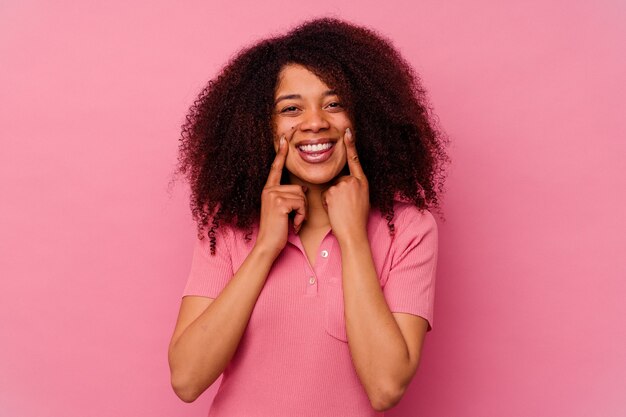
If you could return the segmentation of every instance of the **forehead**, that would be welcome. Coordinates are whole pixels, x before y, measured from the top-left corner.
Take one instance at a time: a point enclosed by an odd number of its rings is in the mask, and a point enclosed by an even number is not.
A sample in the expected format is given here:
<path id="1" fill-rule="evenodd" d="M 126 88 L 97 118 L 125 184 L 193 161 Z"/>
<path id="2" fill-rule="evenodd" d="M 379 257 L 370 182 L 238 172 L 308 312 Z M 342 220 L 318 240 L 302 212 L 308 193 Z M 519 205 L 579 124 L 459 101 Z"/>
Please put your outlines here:
<path id="1" fill-rule="evenodd" d="M 282 93 L 301 93 L 312 92 L 310 93 L 325 91 L 330 87 L 312 72 L 302 65 L 296 64 L 288 64 L 283 67 L 280 72 L 278 78 L 275 95 L 277 96 Z"/>

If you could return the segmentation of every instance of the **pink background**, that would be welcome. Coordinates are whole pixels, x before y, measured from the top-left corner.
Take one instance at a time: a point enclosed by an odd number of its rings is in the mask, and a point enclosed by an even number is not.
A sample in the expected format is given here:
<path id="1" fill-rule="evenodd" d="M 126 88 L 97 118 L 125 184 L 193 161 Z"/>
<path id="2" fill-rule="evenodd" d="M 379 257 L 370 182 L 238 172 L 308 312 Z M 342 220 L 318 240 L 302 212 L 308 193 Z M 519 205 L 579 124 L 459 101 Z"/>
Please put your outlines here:
<path id="1" fill-rule="evenodd" d="M 205 416 L 214 392 L 213 387 L 191 406 L 178 400 L 170 388 L 166 352 L 191 258 L 195 227 L 190 218 L 185 183 L 167 187 L 176 161 L 179 127 L 195 95 L 236 50 L 265 35 L 282 31 L 305 18 L 330 14 L 373 27 L 391 38 L 422 76 L 435 109 L 453 144 L 449 151 L 453 160 L 444 201 L 445 222 L 440 220 L 440 254 L 434 331 L 427 336 L 421 367 L 405 398 L 388 416 L 470 417 L 583 416 L 626 416 L 626 235 L 626 174 L 622 164 L 626 156 L 626 48 L 625 1 L 576 2 L 568 1 L 289 2 L 268 0 L 253 6 L 231 1 L 195 2 L 41 2 L 20 0 L 0 4 L 0 231 L 0 416 Z"/>

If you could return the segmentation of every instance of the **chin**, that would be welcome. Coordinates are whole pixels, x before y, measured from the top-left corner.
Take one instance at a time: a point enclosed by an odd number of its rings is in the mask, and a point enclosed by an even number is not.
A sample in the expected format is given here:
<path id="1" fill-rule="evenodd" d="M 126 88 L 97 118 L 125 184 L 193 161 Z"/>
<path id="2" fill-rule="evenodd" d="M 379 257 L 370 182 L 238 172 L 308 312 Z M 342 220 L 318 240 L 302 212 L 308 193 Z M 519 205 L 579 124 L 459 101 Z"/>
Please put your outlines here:
<path id="1" fill-rule="evenodd" d="M 298 158 L 291 159 L 287 158 L 285 168 L 295 177 L 301 181 L 312 184 L 320 185 L 332 182 L 338 176 L 348 174 L 347 165 L 347 161 L 344 155 L 333 155 L 333 157 L 325 162 L 316 164 L 311 164 L 303 161 Z"/>
<path id="2" fill-rule="evenodd" d="M 292 174 L 295 177 L 301 181 L 306 183 L 318 185 L 322 185 L 330 182 L 336 177 L 334 176 L 325 175 L 323 176 L 315 176 Z"/>
<path id="3" fill-rule="evenodd" d="M 325 177 L 327 178 L 319 179 L 314 178 L 310 179 L 303 179 L 308 183 L 318 185 L 322 185 L 330 183 L 336 177 Z"/>
<path id="4" fill-rule="evenodd" d="M 347 167 L 343 169 L 335 169 L 331 172 L 321 172 L 317 173 L 311 172 L 302 172 L 302 170 L 297 170 L 293 171 L 289 170 L 292 175 L 301 181 L 311 184 L 321 185 L 329 183 L 333 181 L 336 177 L 344 175 L 348 175 Z"/>

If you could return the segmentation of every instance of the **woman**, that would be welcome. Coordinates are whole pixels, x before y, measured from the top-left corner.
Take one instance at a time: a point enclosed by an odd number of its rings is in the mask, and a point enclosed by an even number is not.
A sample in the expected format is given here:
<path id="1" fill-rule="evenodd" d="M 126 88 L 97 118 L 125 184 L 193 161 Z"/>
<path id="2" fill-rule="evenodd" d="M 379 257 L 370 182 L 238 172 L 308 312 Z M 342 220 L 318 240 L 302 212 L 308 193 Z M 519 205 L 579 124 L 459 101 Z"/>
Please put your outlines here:
<path id="1" fill-rule="evenodd" d="M 180 149 L 180 172 L 186 174 L 192 186 L 192 213 L 199 226 L 191 269 L 169 351 L 172 385 L 177 395 L 186 402 L 193 401 L 223 373 L 223 379 L 210 411 L 211 416 L 374 416 L 398 403 L 416 371 L 425 334 L 431 329 L 437 252 L 437 225 L 428 208 L 437 207 L 443 183 L 444 138 L 434 126 L 419 79 L 389 42 L 367 29 L 328 18 L 310 21 L 282 36 L 264 40 L 238 54 L 206 88 L 192 107 L 183 130 Z"/>

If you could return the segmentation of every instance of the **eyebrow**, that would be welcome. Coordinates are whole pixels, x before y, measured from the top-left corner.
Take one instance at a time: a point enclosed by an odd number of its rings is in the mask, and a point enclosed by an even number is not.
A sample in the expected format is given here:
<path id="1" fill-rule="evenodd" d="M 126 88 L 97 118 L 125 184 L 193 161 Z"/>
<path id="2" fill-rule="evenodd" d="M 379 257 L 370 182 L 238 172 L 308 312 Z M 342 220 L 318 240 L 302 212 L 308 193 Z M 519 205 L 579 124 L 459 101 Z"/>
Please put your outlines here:
<path id="1" fill-rule="evenodd" d="M 276 99 L 274 103 L 275 105 L 279 102 L 283 100 L 290 99 L 302 99 L 302 96 L 299 94 L 285 94 L 287 95 L 282 95 L 276 98 Z M 337 95 L 337 94 L 336 90 L 327 90 L 321 95 L 324 97 L 335 95 Z"/>

